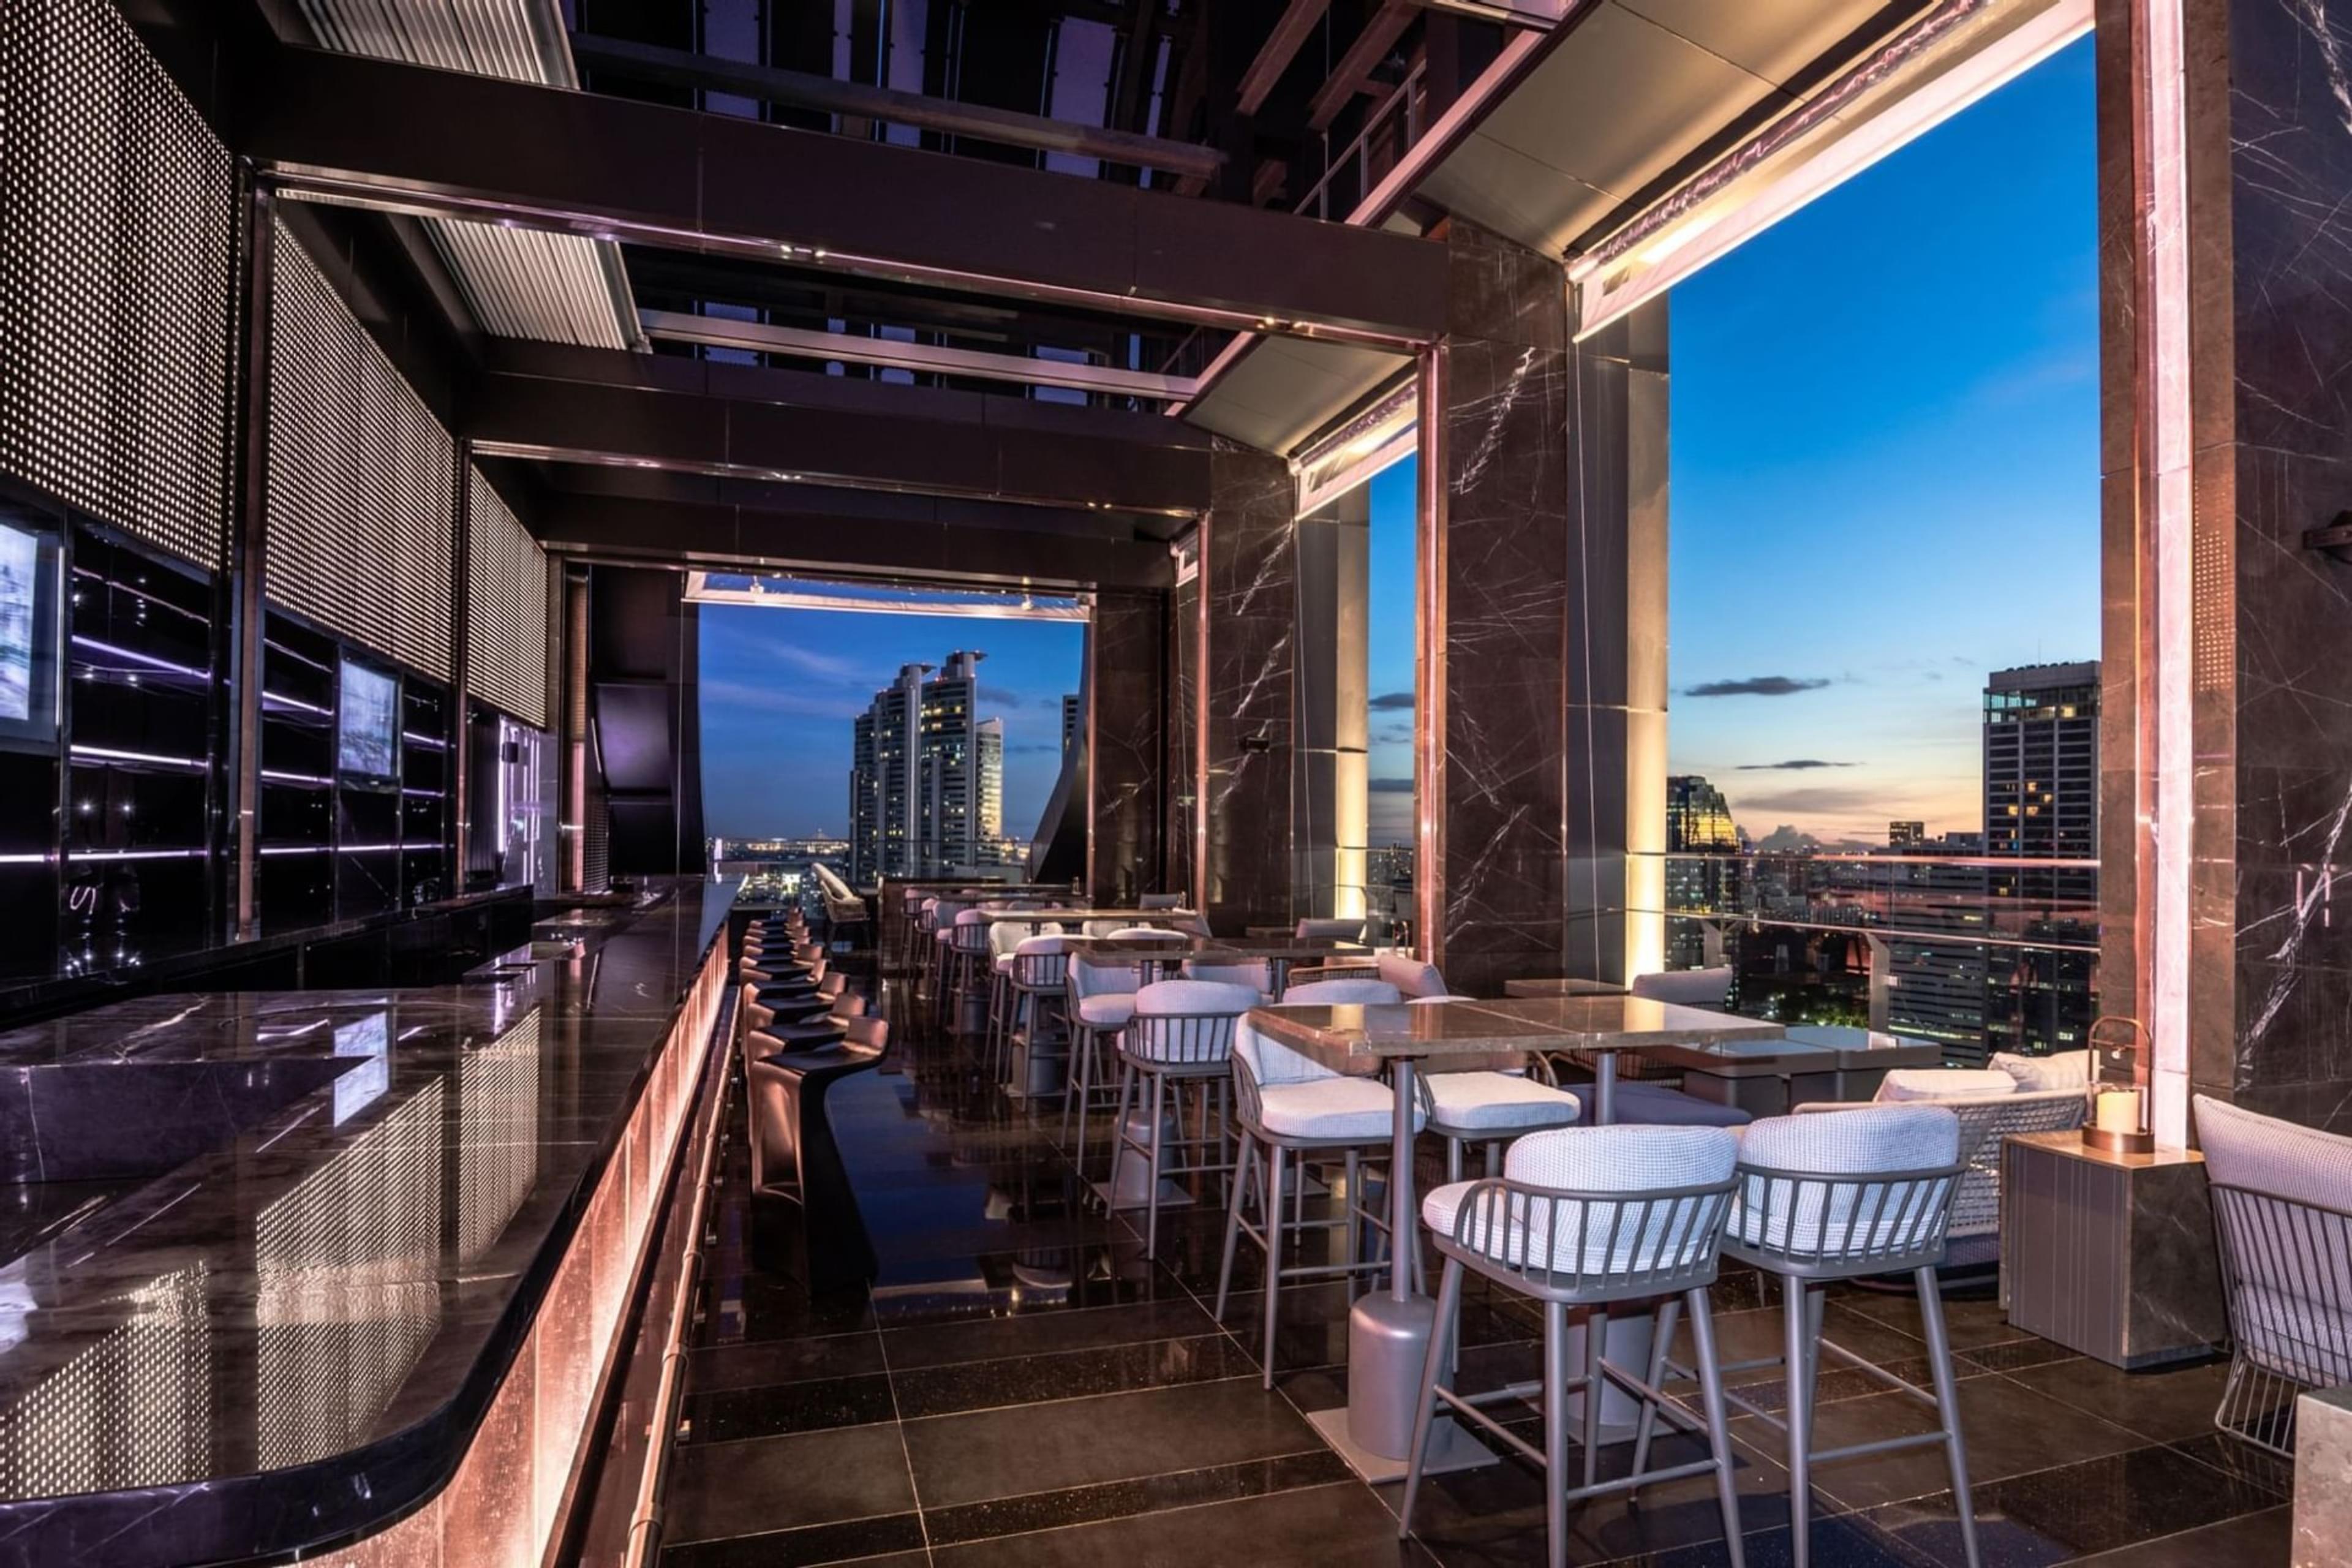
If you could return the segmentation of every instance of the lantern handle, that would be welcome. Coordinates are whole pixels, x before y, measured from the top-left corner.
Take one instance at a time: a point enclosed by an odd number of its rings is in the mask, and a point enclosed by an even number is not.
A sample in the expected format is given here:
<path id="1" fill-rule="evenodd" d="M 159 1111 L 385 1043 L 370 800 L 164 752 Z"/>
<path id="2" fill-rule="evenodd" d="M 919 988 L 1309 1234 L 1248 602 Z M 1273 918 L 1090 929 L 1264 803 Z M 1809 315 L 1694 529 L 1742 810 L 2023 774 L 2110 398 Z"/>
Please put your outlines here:
<path id="1" fill-rule="evenodd" d="M 2137 1033 L 2138 1045 L 2152 1050 L 2152 1036 L 2147 1026 L 2136 1017 L 2123 1015 L 2109 1014 L 2102 1016 L 2094 1021 L 2087 1033 L 2086 1043 L 2093 1049 L 2122 1044 L 2130 1044 L 2130 1041 L 2101 1040 L 2101 1030 L 2109 1026 L 2120 1026 Z"/>

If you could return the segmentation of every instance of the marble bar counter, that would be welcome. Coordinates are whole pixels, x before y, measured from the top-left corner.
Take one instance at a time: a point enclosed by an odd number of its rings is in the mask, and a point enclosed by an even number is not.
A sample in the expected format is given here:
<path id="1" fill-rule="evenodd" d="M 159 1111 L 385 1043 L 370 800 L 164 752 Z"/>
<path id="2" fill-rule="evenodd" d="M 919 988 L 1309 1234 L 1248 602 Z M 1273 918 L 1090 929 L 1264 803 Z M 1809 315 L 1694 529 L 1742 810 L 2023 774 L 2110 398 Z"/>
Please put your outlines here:
<path id="1" fill-rule="evenodd" d="M 635 907 L 573 913 L 457 984 L 429 988 L 152 995 L 0 1033 L 0 1568 L 134 1567 L 306 1559 L 332 1550 L 337 1563 L 537 1564 L 578 1483 L 596 1387 L 607 1372 L 658 1199 L 700 1081 L 725 985 L 727 915 L 737 884 L 678 878 L 650 884 Z"/>

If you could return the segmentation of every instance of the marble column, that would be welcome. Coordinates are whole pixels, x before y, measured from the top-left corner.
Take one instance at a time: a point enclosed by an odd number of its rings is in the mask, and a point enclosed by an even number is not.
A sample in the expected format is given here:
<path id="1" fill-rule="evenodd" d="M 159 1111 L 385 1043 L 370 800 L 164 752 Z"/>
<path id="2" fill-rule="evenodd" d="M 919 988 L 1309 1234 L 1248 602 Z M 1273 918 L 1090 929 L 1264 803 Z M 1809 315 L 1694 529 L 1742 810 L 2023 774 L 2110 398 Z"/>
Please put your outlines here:
<path id="1" fill-rule="evenodd" d="M 2352 565 L 2305 540 L 2352 505 L 2352 230 L 2342 211 L 2352 180 L 2352 120 L 2343 106 L 2352 16 L 2258 0 L 2100 0 L 2097 41 L 2103 365 L 2102 997 L 2108 1012 L 2136 1012 L 2152 1029 L 2158 1138 L 2183 1142 L 2193 1092 L 2316 1125 L 2352 1131 L 2352 908 L 2336 919 L 2332 896 L 2352 858 L 2352 667 L 2340 649 L 2352 623 Z"/>
<path id="2" fill-rule="evenodd" d="M 1454 263 L 1447 336 L 1423 370 L 1417 886 L 1421 944 L 1457 992 L 1493 994 L 1509 978 L 1565 973 L 1614 981 L 1659 947 L 1655 858 L 1664 832 L 1664 319 L 1661 308 L 1576 344 L 1565 278 L 1557 262 L 1455 218 L 1444 232 Z"/>
<path id="3" fill-rule="evenodd" d="M 1090 898 L 1103 906 L 1131 905 L 1139 894 L 1161 890 L 1165 784 L 1168 778 L 1168 597 L 1165 594 L 1098 591 L 1087 641 L 1086 681 L 1089 807 L 1087 886 Z"/>
<path id="4" fill-rule="evenodd" d="M 1296 487 L 1286 462 L 1265 453 L 1223 442 L 1213 456 L 1211 509 L 1200 523 L 1196 711 L 1195 894 L 1216 932 L 1234 935 L 1249 924 L 1287 924 L 1294 919 L 1292 827 L 1296 689 L 1294 662 L 1297 629 Z"/>

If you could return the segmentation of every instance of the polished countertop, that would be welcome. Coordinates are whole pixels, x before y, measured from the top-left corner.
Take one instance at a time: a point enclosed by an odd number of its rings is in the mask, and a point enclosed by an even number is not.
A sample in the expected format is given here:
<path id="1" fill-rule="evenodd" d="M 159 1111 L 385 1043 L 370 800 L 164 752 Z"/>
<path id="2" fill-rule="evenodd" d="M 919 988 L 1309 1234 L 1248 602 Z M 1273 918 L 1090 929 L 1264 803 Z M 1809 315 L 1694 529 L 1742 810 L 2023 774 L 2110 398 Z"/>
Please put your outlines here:
<path id="1" fill-rule="evenodd" d="M 541 938 L 458 984 L 430 988 L 153 995 L 0 1034 L 0 1563 L 203 1562 L 287 1552 L 366 1532 L 432 1492 L 457 1460 L 538 1307 L 712 944 L 721 939 L 736 884 L 680 878 L 656 883 L 635 908 L 580 912 L 537 927 Z"/>
<path id="2" fill-rule="evenodd" d="M 1631 1050 L 1733 1040 L 1779 1038 L 1783 1026 L 1706 1010 L 1622 995 L 1258 1008 L 1249 1014 L 1249 1023 L 1263 1035 L 1341 1070 L 1361 1072 L 1379 1061 L 1399 1058 L 1425 1059 L 1433 1070 L 1480 1064 L 1475 1059 L 1498 1053 L 1553 1050 Z"/>

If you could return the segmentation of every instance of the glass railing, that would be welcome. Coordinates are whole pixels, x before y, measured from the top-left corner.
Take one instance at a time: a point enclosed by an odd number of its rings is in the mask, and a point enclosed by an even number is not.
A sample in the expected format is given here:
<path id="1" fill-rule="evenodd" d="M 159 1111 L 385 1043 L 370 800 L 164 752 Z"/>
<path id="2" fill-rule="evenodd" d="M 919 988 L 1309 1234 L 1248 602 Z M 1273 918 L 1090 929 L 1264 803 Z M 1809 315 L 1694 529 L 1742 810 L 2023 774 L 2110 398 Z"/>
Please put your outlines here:
<path id="1" fill-rule="evenodd" d="M 1782 1022 L 1864 1026 L 1936 1043 L 1954 1064 L 1979 1065 L 1997 1051 L 2039 1053 L 2081 1048 L 2098 1009 L 2098 864 L 2096 859 L 1802 852 L 1794 853 L 1670 855 L 1664 858 L 1665 961 L 1669 969 L 1729 967 L 1728 1009 Z"/>

